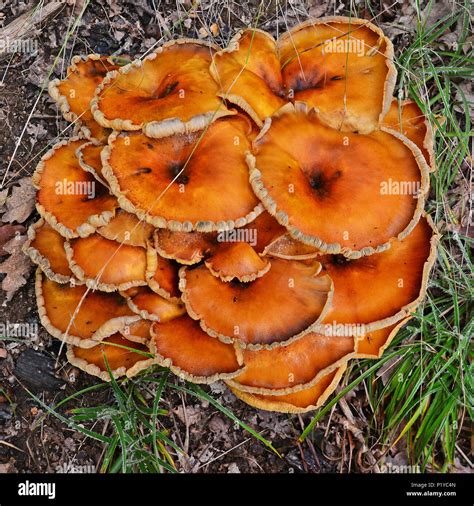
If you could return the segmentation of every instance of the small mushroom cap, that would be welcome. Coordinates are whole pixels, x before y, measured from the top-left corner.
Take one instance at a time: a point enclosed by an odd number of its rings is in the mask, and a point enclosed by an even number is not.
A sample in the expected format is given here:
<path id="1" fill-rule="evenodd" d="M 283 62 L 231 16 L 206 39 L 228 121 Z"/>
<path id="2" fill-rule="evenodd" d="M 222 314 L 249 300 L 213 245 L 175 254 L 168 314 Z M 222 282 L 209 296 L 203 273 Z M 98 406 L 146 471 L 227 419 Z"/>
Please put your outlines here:
<path id="1" fill-rule="evenodd" d="M 239 390 L 234 386 L 230 386 L 231 391 L 239 398 L 248 404 L 256 408 L 271 411 L 286 413 L 303 413 L 314 410 L 323 405 L 338 385 L 343 374 L 346 368 L 346 364 L 331 372 L 320 378 L 318 382 L 307 388 L 291 393 L 276 395 L 264 394 L 253 394 Z"/>
<path id="2" fill-rule="evenodd" d="M 357 346 L 357 341 L 356 337 L 340 336 L 327 336 L 315 333 L 310 333 L 286 346 L 281 346 L 268 350 L 242 350 L 244 370 L 228 383 L 242 391 L 261 394 L 289 393 L 305 389 L 318 382 L 320 378 L 345 363 L 354 356 Z"/>
<path id="3" fill-rule="evenodd" d="M 181 298 L 181 293 L 179 289 L 179 265 L 172 261 L 157 254 L 154 250 L 150 250 L 153 255 L 154 270 L 147 272 L 147 282 L 150 288 L 155 292 L 165 298 L 176 301 Z"/>
<path id="4" fill-rule="evenodd" d="M 68 346 L 67 358 L 70 363 L 89 374 L 99 377 L 104 381 L 111 381 L 111 376 L 115 378 L 125 376 L 132 377 L 145 368 L 151 365 L 153 361 L 147 346 L 129 340 L 119 333 L 115 333 L 93 347 L 87 349 L 74 346 Z"/>
<path id="5" fill-rule="evenodd" d="M 55 230 L 41 218 L 28 229 L 28 240 L 24 245 L 23 249 L 26 254 L 30 256 L 31 260 L 40 267 L 47 277 L 59 283 L 68 283 L 75 277 L 69 266 L 64 247 L 64 238 Z M 77 284 L 82 284 L 77 279 Z"/>
<path id="6" fill-rule="evenodd" d="M 139 319 L 128 307 L 125 299 L 116 293 L 92 292 L 83 285 L 75 286 L 57 283 L 49 279 L 38 269 L 36 277 L 36 294 L 39 314 L 41 322 L 51 335 L 67 343 L 77 346 L 87 348 L 94 346 L 101 340 L 124 328 L 128 324 Z"/>
<path id="7" fill-rule="evenodd" d="M 396 71 L 393 61 L 393 47 L 390 41 L 379 28 L 366 20 L 355 18 L 334 17 L 309 20 L 293 28 L 278 40 L 278 47 L 282 69 L 282 76 L 284 84 L 294 100 L 306 102 L 309 107 L 316 107 L 325 123 L 332 128 L 344 131 L 370 132 L 377 128 L 380 120 L 389 108 L 396 80 Z"/>
<path id="8" fill-rule="evenodd" d="M 402 240 L 394 240 L 388 250 L 378 254 L 353 260 L 349 260 L 339 255 L 330 255 L 319 257 L 318 260 L 323 263 L 325 271 L 331 278 L 334 284 L 334 294 L 331 308 L 326 315 L 322 323 L 364 324 L 366 333 L 395 323 L 409 315 L 416 307 L 425 294 L 430 270 L 436 258 L 436 246 L 439 238 L 430 219 L 423 216 L 412 232 Z"/>
<path id="9" fill-rule="evenodd" d="M 177 232 L 166 229 L 156 229 L 154 237 L 155 241 L 155 248 L 159 255 L 165 258 L 176 260 L 179 263 L 186 265 L 191 265 L 199 262 L 210 254 L 216 248 L 216 233 L 186 232 Z"/>
<path id="10" fill-rule="evenodd" d="M 417 103 L 411 100 L 401 101 L 393 99 L 391 106 L 386 116 L 384 117 L 382 125 L 400 132 L 415 144 L 421 151 L 430 167 L 431 173 L 436 169 L 434 148 L 433 133 L 430 123 L 421 110 Z"/>
<path id="11" fill-rule="evenodd" d="M 84 171 L 89 172 L 101 183 L 108 188 L 108 184 L 102 173 L 102 169 L 101 152 L 104 147 L 104 145 L 100 143 L 90 141 L 80 145 L 76 151 L 76 155 L 80 166 Z"/>
<path id="12" fill-rule="evenodd" d="M 398 333 L 412 317 L 408 317 L 399 322 L 380 329 L 368 332 L 358 341 L 358 350 L 355 358 L 371 358 L 376 359 L 381 357 L 386 348 L 387 348 Z"/>
<path id="13" fill-rule="evenodd" d="M 211 257 L 220 247 L 222 243 L 247 242 L 252 246 L 256 252 L 262 253 L 269 243 L 282 234 L 286 233 L 286 228 L 281 225 L 267 212 L 263 211 L 254 219 L 242 227 L 210 233 L 192 232 L 175 232 L 165 229 L 157 229 L 155 233 L 155 248 L 160 255 L 166 258 L 173 259 L 182 264 L 187 265 L 198 263 L 203 259 Z"/>
<path id="14" fill-rule="evenodd" d="M 260 197 L 268 211 L 282 224 L 286 226 L 293 237 L 307 244 L 331 253 L 341 253 L 354 257 L 377 252 L 387 248 L 389 239 L 407 233 L 413 228 L 421 213 L 428 184 L 428 168 L 419 150 L 401 135 L 387 131 L 377 131 L 367 135 L 340 132 L 322 125 L 315 110 L 308 111 L 305 104 L 287 105 L 267 123 L 254 145 L 254 154 L 247 157 L 251 171 L 250 179 L 255 192 Z M 288 143 L 289 132 L 299 133 Z"/>
<path id="15" fill-rule="evenodd" d="M 249 243 L 241 242 L 231 243 L 221 245 L 213 256 L 204 263 L 212 274 L 224 281 L 231 281 L 235 279 L 242 282 L 248 282 L 264 275 L 270 269 L 270 263 L 268 259 L 260 257 Z"/>
<path id="16" fill-rule="evenodd" d="M 144 319 L 140 319 L 127 325 L 122 329 L 120 333 L 129 340 L 135 342 L 145 344 L 149 342 L 151 338 L 151 334 L 150 333 L 152 322 Z"/>
<path id="17" fill-rule="evenodd" d="M 237 340 L 244 346 L 258 347 L 284 342 L 290 339 L 300 337 L 309 332 L 322 318 L 331 299 L 332 285 L 329 277 L 319 275 L 321 266 L 318 262 L 307 264 L 300 262 L 272 259 L 270 268 L 267 273 L 253 281 L 246 283 L 235 281 L 226 283 L 217 278 L 203 265 L 193 268 L 183 267 L 180 272 L 180 287 L 187 310 L 191 317 L 200 321 L 202 328 L 211 335 L 215 335 L 227 342 Z"/>
<path id="18" fill-rule="evenodd" d="M 235 349 L 232 344 L 226 344 L 210 336 L 201 329 L 198 323 L 187 316 L 187 314 L 166 323 L 154 323 L 151 330 L 152 335 L 151 348 L 156 357 L 156 361 L 161 365 L 169 368 L 178 376 L 197 383 L 209 383 L 222 379 L 234 377 L 241 369 Z"/>
<path id="19" fill-rule="evenodd" d="M 146 134 L 151 137 L 160 137 L 199 130 L 205 127 L 208 123 L 221 116 L 231 114 L 223 105 L 217 95 L 218 87 L 209 74 L 209 67 L 214 49 L 203 42 L 187 40 L 180 40 L 167 43 L 142 61 L 138 60 L 109 75 L 98 89 L 92 104 L 95 120 L 102 125 L 117 130 L 138 130 L 143 128 Z"/>
<path id="20" fill-rule="evenodd" d="M 107 136 L 107 131 L 94 120 L 90 107 L 91 100 L 94 96 L 96 89 L 102 82 L 104 78 L 109 71 L 118 69 L 119 67 L 111 57 L 101 56 L 95 54 L 91 54 L 84 58 L 79 56 L 73 57 L 71 66 L 67 69 L 67 77 L 63 80 L 55 80 L 50 83 L 49 88 L 50 95 L 58 104 L 65 118 L 69 121 L 73 122 L 77 121 L 80 125 L 84 125 L 84 129 L 86 136 L 98 139 L 102 139 Z"/>
<path id="21" fill-rule="evenodd" d="M 240 32 L 233 38 L 227 48 L 214 54 L 210 69 L 213 77 L 220 87 L 220 96 L 237 105 L 247 113 L 258 125 L 262 127 L 262 120 L 280 108 L 286 102 L 282 81 L 280 63 L 277 54 L 275 40 L 268 33 L 255 29 L 248 29 Z"/>
<path id="22" fill-rule="evenodd" d="M 154 230 L 152 226 L 145 222 L 140 220 L 133 214 L 127 212 L 122 209 L 118 209 L 114 217 L 105 225 L 97 229 L 97 233 L 108 239 L 131 246 L 139 246 L 147 249 L 148 241 L 152 237 Z"/>
<path id="23" fill-rule="evenodd" d="M 78 147 L 85 141 L 76 137 L 66 141 L 58 142 L 40 161 L 33 176 L 33 183 L 38 190 L 37 197 L 37 209 L 41 216 L 65 238 L 82 237 L 89 235 L 94 232 L 97 227 L 105 225 L 113 217 L 118 204 L 117 200 L 103 185 L 98 182 L 92 174 L 85 171 L 80 167 L 76 154 Z"/>
<path id="24" fill-rule="evenodd" d="M 142 318 L 153 321 L 166 322 L 178 317 L 185 313 L 184 305 L 174 300 L 167 299 L 157 294 L 148 287 L 139 287 L 128 290 L 122 294 L 127 297 L 127 301 L 130 308 L 134 313 L 139 314 Z"/>
<path id="25" fill-rule="evenodd" d="M 285 233 L 275 239 L 265 247 L 263 254 L 289 260 L 302 260 L 315 258 L 322 254 L 318 248 L 303 243 L 295 239 L 288 233 Z"/>
<path id="26" fill-rule="evenodd" d="M 125 290 L 133 286 L 146 285 L 147 257 L 147 252 L 143 247 L 131 246 L 107 239 L 96 233 L 88 237 L 69 240 L 65 246 L 70 268 L 80 280 L 85 281 L 90 288 L 106 291 Z"/>
<path id="27" fill-rule="evenodd" d="M 157 227 L 186 232 L 193 230 L 208 232 L 242 226 L 256 217 L 262 209 L 248 181 L 248 169 L 245 156 L 251 145 L 244 132 L 245 124 L 237 118 L 216 120 L 205 132 L 182 135 L 175 135 L 160 139 L 149 139 L 144 134 L 112 135 L 109 140 L 109 145 L 103 152 L 104 173 L 114 194 L 118 197 L 121 207 Z"/>

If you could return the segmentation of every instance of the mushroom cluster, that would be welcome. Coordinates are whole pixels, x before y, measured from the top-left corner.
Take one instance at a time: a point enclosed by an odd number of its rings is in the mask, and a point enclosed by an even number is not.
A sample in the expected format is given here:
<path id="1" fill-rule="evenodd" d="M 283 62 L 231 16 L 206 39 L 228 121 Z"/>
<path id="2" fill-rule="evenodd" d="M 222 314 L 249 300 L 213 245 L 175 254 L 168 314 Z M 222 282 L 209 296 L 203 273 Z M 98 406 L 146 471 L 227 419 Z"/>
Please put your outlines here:
<path id="1" fill-rule="evenodd" d="M 225 50 L 198 40 L 182 39 L 165 44 L 141 60 L 94 55 L 74 58 L 65 79 L 51 81 L 49 91 L 65 118 L 75 124 L 74 136 L 56 143 L 41 160 L 33 177 L 40 220 L 30 228 L 25 250 L 37 265 L 36 290 L 40 320 L 51 335 L 67 344 L 69 363 L 103 379 L 134 375 L 155 363 L 171 369 L 176 375 L 198 384 L 224 380 L 237 397 L 258 408 L 286 412 L 304 412 L 319 407 L 335 389 L 351 358 L 378 358 L 423 299 L 438 237 L 430 217 L 422 212 L 433 163 L 432 132 L 416 103 L 392 99 L 396 78 L 392 45 L 379 29 L 366 20 L 336 17 L 307 21 L 276 39 L 259 29 L 243 29 Z"/>

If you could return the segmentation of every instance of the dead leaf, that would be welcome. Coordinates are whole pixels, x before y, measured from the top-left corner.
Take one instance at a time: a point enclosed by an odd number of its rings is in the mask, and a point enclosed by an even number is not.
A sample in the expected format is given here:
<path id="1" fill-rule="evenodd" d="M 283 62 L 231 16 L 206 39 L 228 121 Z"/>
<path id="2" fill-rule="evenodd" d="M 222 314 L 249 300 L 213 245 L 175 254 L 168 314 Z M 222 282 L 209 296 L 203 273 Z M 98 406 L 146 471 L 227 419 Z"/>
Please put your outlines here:
<path id="1" fill-rule="evenodd" d="M 24 226 L 20 225 L 12 225 L 8 224 L 0 227 L 0 256 L 8 255 L 8 252 L 4 250 L 3 246 L 8 242 L 16 235 L 22 234 L 26 230 Z"/>
<path id="2" fill-rule="evenodd" d="M 32 184 L 31 177 L 24 177 L 19 182 L 19 186 L 14 187 L 10 196 L 6 202 L 7 211 L 5 213 L 2 218 L 3 222 L 11 223 L 15 222 L 20 223 L 24 222 L 31 214 L 35 206 L 35 199 L 36 191 Z"/>
<path id="3" fill-rule="evenodd" d="M 24 285 L 32 267 L 29 257 L 22 252 L 22 247 L 27 238 L 26 234 L 22 236 L 17 236 L 4 245 L 3 249 L 11 255 L 0 265 L 0 273 L 6 274 L 6 276 L 2 282 L 2 288 L 6 293 L 6 300 L 10 301 L 18 289 Z"/>

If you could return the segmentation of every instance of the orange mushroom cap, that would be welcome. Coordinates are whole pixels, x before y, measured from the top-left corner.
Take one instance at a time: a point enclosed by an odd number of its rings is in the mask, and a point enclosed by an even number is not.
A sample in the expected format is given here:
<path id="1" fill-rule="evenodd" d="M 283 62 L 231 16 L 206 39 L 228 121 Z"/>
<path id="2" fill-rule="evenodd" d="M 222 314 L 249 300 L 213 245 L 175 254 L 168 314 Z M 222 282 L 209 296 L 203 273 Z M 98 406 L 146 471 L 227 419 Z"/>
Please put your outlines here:
<path id="1" fill-rule="evenodd" d="M 64 247 L 64 238 L 41 218 L 35 223 L 28 228 L 28 240 L 24 243 L 23 250 L 31 259 L 35 264 L 39 265 L 48 278 L 59 283 L 68 283 L 75 277 L 69 266 Z M 76 280 L 77 284 L 83 284 L 78 280 Z"/>
<path id="2" fill-rule="evenodd" d="M 60 284 L 45 277 L 39 268 L 36 275 L 36 293 L 39 316 L 42 324 L 51 335 L 67 343 L 84 348 L 89 348 L 95 346 L 97 342 L 121 330 L 127 325 L 139 319 L 128 307 L 125 299 L 116 293 L 92 292 L 83 286 Z"/>
<path id="3" fill-rule="evenodd" d="M 77 148 L 84 143 L 83 139 L 75 137 L 65 141 L 59 142 L 44 155 L 37 167 L 33 176 L 33 183 L 38 190 L 37 197 L 37 209 L 40 215 L 56 230 L 66 238 L 84 237 L 93 233 L 95 229 L 108 223 L 114 215 L 118 204 L 117 199 L 109 193 L 107 189 L 97 181 L 93 175 L 83 170 L 79 165 L 76 153 Z"/>
<path id="4" fill-rule="evenodd" d="M 120 333 L 130 341 L 145 344 L 149 342 L 151 338 L 151 334 L 150 333 L 152 322 L 144 319 L 140 319 L 125 326 L 120 332 Z"/>
<path id="5" fill-rule="evenodd" d="M 289 260 L 303 260 L 315 258 L 323 253 L 317 248 L 303 243 L 295 239 L 290 234 L 286 233 L 277 237 L 265 247 L 263 254 Z"/>
<path id="6" fill-rule="evenodd" d="M 278 40 L 278 47 L 282 70 L 282 77 L 286 88 L 294 100 L 303 101 L 310 107 L 316 107 L 323 121 L 330 127 L 344 131 L 357 131 L 361 133 L 368 133 L 376 129 L 389 108 L 396 80 L 396 71 L 393 61 L 393 45 L 379 28 L 364 19 L 341 17 L 330 17 L 315 20 L 311 19 L 293 28 Z"/>
<path id="7" fill-rule="evenodd" d="M 248 154 L 251 184 L 267 209 L 296 239 L 330 253 L 341 253 L 353 258 L 385 250 L 391 238 L 404 236 L 413 228 L 422 212 L 426 190 L 428 186 L 428 167 L 417 147 L 398 133 L 391 131 L 377 131 L 367 135 L 339 132 L 323 125 L 314 109 L 309 111 L 303 103 L 285 106 L 269 121 L 254 144 L 254 155 Z M 289 132 L 299 133 L 288 143 Z"/>
<path id="8" fill-rule="evenodd" d="M 390 128 L 400 132 L 410 140 L 420 149 L 424 156 L 426 161 L 430 167 L 431 172 L 435 171 L 436 167 L 435 160 L 433 131 L 429 122 L 417 104 L 417 103 L 411 100 L 400 101 L 393 99 L 389 110 L 383 121 L 382 126 Z"/>
<path id="9" fill-rule="evenodd" d="M 149 287 L 156 293 L 165 298 L 172 300 L 176 302 L 181 297 L 181 293 L 179 290 L 179 274 L 178 276 L 179 265 L 172 261 L 159 255 L 152 248 L 149 255 L 153 255 L 153 269 L 147 272 L 147 282 Z"/>
<path id="10" fill-rule="evenodd" d="M 216 120 L 205 132 L 182 135 L 175 135 L 161 139 L 150 139 L 142 134 L 112 135 L 109 139 L 109 145 L 102 153 L 105 175 L 122 208 L 157 227 L 170 229 L 174 231 L 193 231 L 208 232 L 242 226 L 256 217 L 263 210 L 249 184 L 245 153 L 251 146 L 244 133 L 245 125 L 237 118 Z"/>
<path id="11" fill-rule="evenodd" d="M 209 67 L 215 48 L 202 41 L 183 39 L 167 43 L 141 61 L 137 60 L 117 71 L 109 73 L 97 90 L 96 95 L 92 102 L 92 110 L 96 121 L 103 126 L 117 130 L 143 130 L 147 136 L 158 138 L 178 133 L 183 134 L 200 130 L 218 117 L 233 114 L 226 109 L 217 95 L 218 87 L 209 74 Z"/>
<path id="12" fill-rule="evenodd" d="M 353 336 L 326 336 L 315 333 L 309 333 L 300 339 L 285 346 L 279 346 L 271 349 L 255 350 L 242 350 L 244 369 L 241 373 L 228 383 L 242 391 L 260 394 L 284 394 L 303 390 L 315 384 L 328 373 L 346 363 L 350 358 L 354 357 L 357 347 L 357 338 Z"/>
<path id="13" fill-rule="evenodd" d="M 127 298 L 127 303 L 132 311 L 147 320 L 163 322 L 169 321 L 180 316 L 186 312 L 184 306 L 177 301 L 164 298 L 153 291 L 148 287 L 136 287 L 121 293 Z"/>
<path id="14" fill-rule="evenodd" d="M 133 214 L 127 212 L 122 209 L 118 209 L 114 217 L 105 225 L 98 228 L 96 232 L 107 239 L 108 239 L 131 246 L 139 246 L 144 248 L 148 248 L 148 242 L 152 237 L 154 230 L 152 226 L 145 222 L 140 220 Z"/>
<path id="15" fill-rule="evenodd" d="M 194 268 L 184 267 L 180 270 L 180 288 L 183 293 L 182 297 L 189 315 L 200 322 L 202 328 L 211 335 L 216 336 L 226 342 L 237 340 L 244 346 L 257 348 L 298 338 L 311 331 L 313 326 L 321 320 L 330 302 L 332 290 L 332 284 L 329 277 L 320 275 L 321 265 L 317 262 L 306 264 L 300 262 L 272 259 L 270 269 L 262 276 L 251 282 L 224 282 L 217 278 L 203 265 Z"/>
<path id="16" fill-rule="evenodd" d="M 254 394 L 242 391 L 238 389 L 234 386 L 230 386 L 231 391 L 239 398 L 248 404 L 259 409 L 285 413 L 303 413 L 314 410 L 324 404 L 328 398 L 336 388 L 346 368 L 346 364 L 331 372 L 320 378 L 318 382 L 311 386 L 296 392 L 275 395 L 267 394 Z"/>
<path id="17" fill-rule="evenodd" d="M 279 224 L 271 214 L 266 211 L 265 210 L 252 221 L 240 229 L 237 229 L 226 234 L 228 235 L 237 234 L 242 234 L 244 238 L 244 242 L 248 242 L 258 253 L 263 253 L 266 247 L 274 240 L 282 235 L 286 232 L 286 228 Z"/>
<path id="18" fill-rule="evenodd" d="M 214 54 L 210 70 L 214 79 L 219 85 L 220 91 L 219 95 L 244 110 L 258 125 L 262 127 L 262 120 L 280 108 L 286 101 L 286 93 L 283 86 L 280 63 L 277 54 L 276 43 L 272 36 L 262 30 L 254 29 L 248 29 L 240 32 L 231 40 L 227 48 Z"/>
<path id="19" fill-rule="evenodd" d="M 334 284 L 334 295 L 332 299 L 332 306 L 324 318 L 321 326 L 336 324 L 363 324 L 361 331 L 370 332 L 391 325 L 408 316 L 417 306 L 426 293 L 429 273 L 436 257 L 436 248 L 439 238 L 430 217 L 422 217 L 412 232 L 402 240 L 393 240 L 389 249 L 379 254 L 352 260 L 339 255 L 328 255 L 317 258 L 324 266 L 325 271 L 331 278 Z M 321 328 L 317 330 L 325 334 Z"/>
<path id="20" fill-rule="evenodd" d="M 218 277 L 223 281 L 231 281 L 235 279 L 242 282 L 247 282 L 252 281 L 264 275 L 270 268 L 270 262 L 265 258 L 260 257 L 250 244 L 244 242 L 239 242 L 235 243 L 230 243 L 220 246 L 214 255 L 204 263 L 212 274 Z"/>
<path id="21" fill-rule="evenodd" d="M 87 349 L 69 345 L 67 353 L 68 361 L 73 365 L 84 371 L 105 381 L 110 381 L 111 377 L 116 378 L 123 376 L 132 377 L 151 365 L 153 361 L 147 346 L 131 341 L 118 332 L 106 338 L 95 346 Z"/>
<path id="22" fill-rule="evenodd" d="M 264 119 L 270 116 L 288 101 L 302 101 L 318 109 L 324 123 L 337 130 L 368 133 L 374 130 L 388 110 L 396 81 L 396 71 L 393 61 L 393 46 L 379 28 L 364 19 L 338 17 L 309 20 L 284 33 L 277 42 L 269 35 L 259 30 L 251 29 L 245 30 L 234 37 L 228 47 L 214 55 L 210 73 L 220 86 L 220 96 L 244 109 L 260 127 Z"/>
<path id="23" fill-rule="evenodd" d="M 65 243 L 65 248 L 70 267 L 79 280 L 84 282 L 91 288 L 109 292 L 119 290 L 125 290 L 133 286 L 147 285 L 146 274 L 148 269 L 156 269 L 155 256 L 152 251 L 147 252 L 143 247 L 131 246 L 107 239 L 97 234 L 88 237 L 75 239 Z"/>
<path id="24" fill-rule="evenodd" d="M 89 172 L 101 183 L 106 187 L 108 187 L 108 183 L 102 174 L 102 169 L 101 152 L 105 145 L 93 141 L 89 141 L 79 146 L 76 151 L 76 155 L 80 166 L 84 171 Z"/>
<path id="25" fill-rule="evenodd" d="M 210 336 L 201 329 L 198 323 L 187 316 L 187 314 L 166 323 L 154 323 L 151 330 L 152 337 L 151 348 L 159 364 L 169 368 L 181 378 L 198 383 L 210 383 L 222 379 L 234 377 L 242 369 L 235 348 L 230 344 L 226 344 Z"/>
<path id="26" fill-rule="evenodd" d="M 249 243 L 257 253 L 262 253 L 270 242 L 286 232 L 286 228 L 282 226 L 267 212 L 263 211 L 254 219 L 242 227 L 210 233 L 192 232 L 175 232 L 165 229 L 157 229 L 155 233 L 155 248 L 160 255 L 166 258 L 175 260 L 179 263 L 186 265 L 192 265 L 212 256 L 224 244 L 230 243 L 245 242 Z"/>
<path id="27" fill-rule="evenodd" d="M 65 119 L 72 122 L 76 122 L 82 126 L 83 133 L 90 138 L 103 139 L 107 137 L 108 132 L 94 120 L 90 107 L 97 87 L 100 85 L 108 72 L 120 68 L 112 57 L 91 54 L 85 57 L 74 56 L 67 71 L 67 76 L 64 80 L 55 79 L 49 83 L 49 92 L 51 96 L 58 104 Z"/>
<path id="28" fill-rule="evenodd" d="M 215 249 L 217 233 L 185 232 L 177 232 L 166 229 L 156 229 L 154 237 L 154 241 L 155 248 L 159 255 L 165 258 L 175 260 L 179 263 L 186 265 L 190 265 L 198 263 Z"/>

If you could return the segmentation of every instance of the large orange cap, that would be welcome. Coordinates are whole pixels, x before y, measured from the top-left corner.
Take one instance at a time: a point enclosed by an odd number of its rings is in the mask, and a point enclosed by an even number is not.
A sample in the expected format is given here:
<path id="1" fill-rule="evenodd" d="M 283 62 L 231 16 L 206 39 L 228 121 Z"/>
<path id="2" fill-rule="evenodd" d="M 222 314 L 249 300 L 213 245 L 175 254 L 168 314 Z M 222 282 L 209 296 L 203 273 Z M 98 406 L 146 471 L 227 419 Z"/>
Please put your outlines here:
<path id="1" fill-rule="evenodd" d="M 183 134 L 199 130 L 217 118 L 232 113 L 226 109 L 217 95 L 218 87 L 210 75 L 209 68 L 214 48 L 201 41 L 183 39 L 167 43 L 143 60 L 137 60 L 115 72 L 110 73 L 98 89 L 92 103 L 92 109 L 95 120 L 103 126 L 117 130 L 143 130 L 147 136 L 157 138 L 179 133 Z"/>
<path id="2" fill-rule="evenodd" d="M 69 345 L 68 347 L 67 356 L 69 362 L 76 367 L 90 374 L 98 377 L 104 381 L 110 381 L 111 377 L 116 378 L 123 376 L 132 377 L 142 370 L 152 365 L 152 357 L 147 346 L 133 342 L 119 333 L 115 333 L 92 348 L 87 349 Z"/>
<path id="3" fill-rule="evenodd" d="M 195 268 L 183 267 L 180 272 L 180 287 L 188 312 L 194 319 L 199 320 L 203 329 L 211 335 L 217 336 L 227 342 L 237 340 L 244 345 L 258 348 L 300 337 L 309 332 L 320 321 L 330 303 L 332 287 L 329 277 L 319 275 L 321 266 L 318 262 L 306 264 L 301 262 L 272 259 L 269 271 L 254 281 L 244 283 L 236 281 L 224 282 L 212 274 L 204 264 Z"/>
<path id="4" fill-rule="evenodd" d="M 323 263 L 326 272 L 331 278 L 334 284 L 334 294 L 331 307 L 321 325 L 345 324 L 347 325 L 364 324 L 356 333 L 361 334 L 391 325 L 406 317 L 415 309 L 426 293 L 429 273 L 436 257 L 436 246 L 439 238 L 430 219 L 422 217 L 412 232 L 402 240 L 393 240 L 389 249 L 381 253 L 358 259 L 351 260 L 339 255 L 328 255 L 317 258 Z"/>
<path id="5" fill-rule="evenodd" d="M 258 125 L 262 127 L 262 120 L 284 105 L 286 101 L 282 81 L 280 64 L 276 50 L 276 43 L 272 36 L 263 31 L 256 29 L 247 29 L 238 33 L 231 41 L 227 48 L 214 54 L 210 69 L 213 77 L 220 87 L 220 96 L 237 105 L 247 113 Z"/>
<path id="6" fill-rule="evenodd" d="M 47 277 L 59 283 L 68 283 L 75 277 L 69 266 L 64 247 L 64 238 L 41 218 L 37 222 L 30 226 L 28 230 L 28 239 L 23 246 L 23 251 L 30 256 L 31 260 L 40 267 Z M 82 283 L 77 280 L 78 285 Z"/>
<path id="7" fill-rule="evenodd" d="M 280 394 L 273 395 L 269 394 L 255 394 L 239 390 L 234 386 L 230 386 L 231 391 L 239 398 L 248 404 L 259 409 L 278 412 L 289 413 L 303 413 L 314 410 L 323 405 L 336 388 L 347 366 L 344 365 L 320 378 L 314 385 L 292 393 Z"/>
<path id="8" fill-rule="evenodd" d="M 374 253 L 386 249 L 391 238 L 406 235 L 416 223 L 422 211 L 428 183 L 428 167 L 420 151 L 400 134 L 392 131 L 377 131 L 367 135 L 339 132 L 323 125 L 315 110 L 308 110 L 304 104 L 299 103 L 295 106 L 288 104 L 268 122 L 254 144 L 254 154 L 247 157 L 251 172 L 250 179 L 255 192 L 261 199 L 267 209 L 296 239 L 330 253 L 341 253 L 353 258 Z M 289 144 L 288 139 L 289 132 L 298 132 Z"/>
<path id="9" fill-rule="evenodd" d="M 65 243 L 66 252 L 70 267 L 78 279 L 85 282 L 91 288 L 106 291 L 125 290 L 133 286 L 147 285 L 146 276 L 147 269 L 156 267 L 154 255 L 143 248 L 138 246 L 131 246 L 107 239 L 96 233 L 88 237 L 75 239 Z M 150 265 L 149 261 L 155 265 Z"/>
<path id="10" fill-rule="evenodd" d="M 159 364 L 169 368 L 178 376 L 197 383 L 210 383 L 221 379 L 233 377 L 240 372 L 241 367 L 234 346 L 230 344 L 226 344 L 210 336 L 201 329 L 198 323 L 185 315 L 165 323 L 154 323 L 151 330 L 152 335 L 151 348 Z"/>
<path id="11" fill-rule="evenodd" d="M 36 294 L 39 314 L 41 322 L 51 335 L 63 341 L 76 346 L 87 348 L 94 346 L 103 339 L 123 329 L 129 324 L 139 319 L 129 308 L 125 299 L 116 293 L 92 292 L 83 285 L 76 285 L 60 284 L 45 277 L 39 268 L 36 275 Z"/>
<path id="12" fill-rule="evenodd" d="M 382 125 L 400 132 L 410 140 L 416 144 L 423 154 L 432 171 L 436 169 L 435 160 L 433 130 L 428 120 L 423 113 L 417 103 L 411 100 L 400 101 L 393 99 L 391 106 L 387 114 L 384 118 Z"/>
<path id="13" fill-rule="evenodd" d="M 75 122 L 83 126 L 82 130 L 86 136 L 104 140 L 108 134 L 107 130 L 97 123 L 94 119 L 90 108 L 96 89 L 102 82 L 108 72 L 120 68 L 113 57 L 102 56 L 95 54 L 91 54 L 85 57 L 74 56 L 68 69 L 66 78 L 62 80 L 56 79 L 49 83 L 49 92 L 51 96 L 58 104 L 63 115 L 68 121 Z"/>
<path id="14" fill-rule="evenodd" d="M 378 27 L 363 19 L 339 17 L 330 17 L 313 20 L 309 20 L 295 27 L 280 38 L 277 45 L 281 64 L 283 81 L 291 99 L 306 102 L 308 106 L 317 108 L 323 121 L 332 128 L 344 131 L 370 132 L 376 129 L 389 108 L 396 80 L 396 71 L 393 61 L 393 47 L 390 41 Z"/>
<path id="15" fill-rule="evenodd" d="M 318 382 L 320 378 L 345 363 L 356 354 L 357 338 L 353 336 L 326 336 L 315 333 L 309 333 L 300 339 L 285 346 L 279 346 L 271 349 L 255 350 L 242 350 L 244 370 L 229 383 L 240 390 L 252 393 L 262 394 L 289 393 L 305 389 Z"/>
<path id="16" fill-rule="evenodd" d="M 227 48 L 214 54 L 210 72 L 220 87 L 220 95 L 244 110 L 261 126 L 265 118 L 270 116 L 288 101 L 302 101 L 318 109 L 324 123 L 337 130 L 367 133 L 376 129 L 389 107 L 396 79 L 392 44 L 379 28 L 364 19 L 337 17 L 332 17 L 307 21 L 284 33 L 277 42 L 269 35 L 259 30 L 249 29 L 237 34 Z"/>
<path id="17" fill-rule="evenodd" d="M 183 135 L 179 134 L 160 139 L 149 139 L 144 134 L 112 135 L 109 139 L 109 146 L 102 151 L 105 175 L 114 194 L 118 197 L 121 207 L 157 227 L 186 232 L 193 230 L 208 232 L 242 226 L 256 217 L 262 209 L 248 181 L 248 169 L 245 156 L 251 145 L 245 134 L 245 125 L 239 118 L 218 120 L 203 132 Z"/>
<path id="18" fill-rule="evenodd" d="M 33 183 L 38 190 L 37 197 L 37 209 L 41 216 L 55 229 L 66 238 L 84 237 L 93 233 L 95 229 L 108 223 L 112 218 L 118 205 L 117 199 L 101 184 L 97 181 L 93 175 L 85 171 L 80 167 L 76 154 L 76 149 L 84 143 L 83 139 L 75 137 L 66 141 L 61 141 L 45 154 L 37 167 L 33 176 Z"/>
<path id="19" fill-rule="evenodd" d="M 163 322 L 166 322 L 178 317 L 185 313 L 184 305 L 176 300 L 171 300 L 163 297 L 154 292 L 148 287 L 135 287 L 121 293 L 127 298 L 127 303 L 132 311 L 147 320 Z"/>

